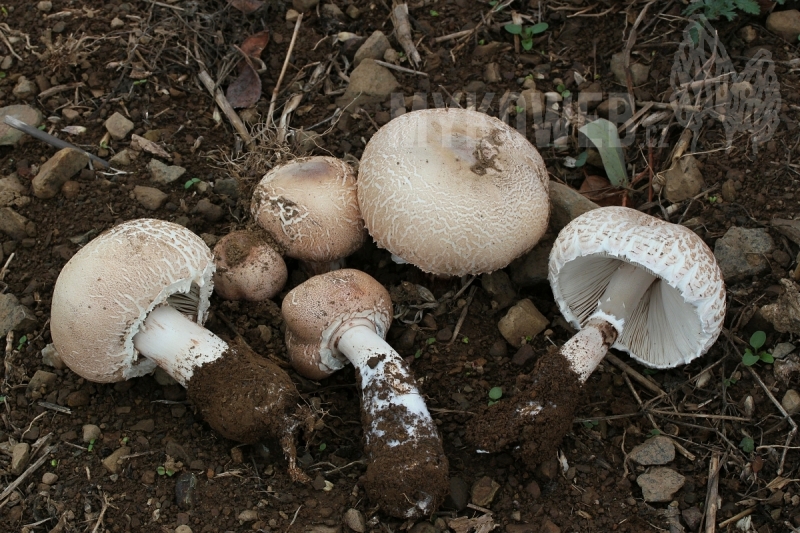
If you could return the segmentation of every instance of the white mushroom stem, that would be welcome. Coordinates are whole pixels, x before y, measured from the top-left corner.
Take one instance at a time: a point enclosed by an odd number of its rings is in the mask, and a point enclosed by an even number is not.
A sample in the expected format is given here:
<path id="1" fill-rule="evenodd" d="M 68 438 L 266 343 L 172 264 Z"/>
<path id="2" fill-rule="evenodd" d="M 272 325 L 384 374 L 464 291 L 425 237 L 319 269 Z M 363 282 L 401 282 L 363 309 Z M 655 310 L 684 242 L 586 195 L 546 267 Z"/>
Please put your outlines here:
<path id="1" fill-rule="evenodd" d="M 377 396 L 363 399 L 363 408 L 369 413 L 373 423 L 372 428 L 364 428 L 368 442 L 383 436 L 385 432 L 381 429 L 387 420 L 382 414 L 391 414 L 397 406 L 405 408 L 407 416 L 399 417 L 407 423 L 402 432 L 394 434 L 408 436 L 406 440 L 389 440 L 386 444 L 391 447 L 398 446 L 418 437 L 436 435 L 436 427 L 405 363 L 400 356 L 381 336 L 376 333 L 373 325 L 367 319 L 357 319 L 344 324 L 345 328 L 338 338 L 337 349 L 343 353 L 359 372 L 362 392 L 373 391 L 381 391 Z"/>
<path id="2" fill-rule="evenodd" d="M 220 358 L 228 349 L 228 344 L 213 333 L 187 318 L 178 311 L 167 305 L 154 308 L 147 316 L 140 330 L 133 338 L 134 347 L 143 356 L 149 358 L 183 386 L 187 385 L 196 368 Z"/>
<path id="3" fill-rule="evenodd" d="M 627 263 L 622 263 L 612 276 L 599 302 L 597 309 L 589 318 L 583 328 L 562 347 L 561 353 L 569 361 L 572 368 L 579 376 L 581 383 L 585 382 L 602 360 L 609 349 L 623 332 L 624 326 L 648 289 L 657 278 L 643 269 Z"/>

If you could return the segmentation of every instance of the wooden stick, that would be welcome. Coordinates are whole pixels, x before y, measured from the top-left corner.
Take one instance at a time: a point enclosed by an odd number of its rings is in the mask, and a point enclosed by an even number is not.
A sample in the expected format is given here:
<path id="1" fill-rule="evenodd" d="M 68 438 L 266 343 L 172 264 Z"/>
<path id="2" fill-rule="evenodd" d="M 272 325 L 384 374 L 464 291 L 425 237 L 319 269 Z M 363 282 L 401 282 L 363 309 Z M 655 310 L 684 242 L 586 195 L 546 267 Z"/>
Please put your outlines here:
<path id="1" fill-rule="evenodd" d="M 438 37 L 434 39 L 434 42 L 439 43 L 444 42 L 455 39 L 472 34 L 474 30 L 470 29 L 471 30 L 465 30 L 457 32 L 443 36 Z"/>
<path id="2" fill-rule="evenodd" d="M 707 494 L 705 504 L 705 533 L 714 533 L 716 526 L 716 516 L 719 506 L 718 488 L 720 468 L 720 459 L 721 455 L 719 451 L 715 450 L 709 462 L 709 473 L 707 487 Z"/>
<path id="3" fill-rule="evenodd" d="M 34 463 L 30 466 L 14 481 L 6 487 L 0 495 L 0 501 L 3 501 L 7 497 L 28 477 L 44 464 L 44 463 L 48 458 L 49 454 L 53 452 L 57 447 L 57 445 L 52 445 L 46 449 L 42 456 Z"/>
<path id="4" fill-rule="evenodd" d="M 273 91 L 267 116 L 270 124 L 274 126 L 273 116 L 281 84 L 288 66 L 291 54 L 293 50 L 303 17 L 303 13 L 300 13 L 297 18 L 293 33 L 278 80 Z"/>
<path id="5" fill-rule="evenodd" d="M 252 147 L 254 141 L 241 119 L 229 102 L 220 88 L 218 88 L 213 80 L 205 70 L 201 68 L 198 74 L 198 78 L 215 100 L 217 104 L 226 116 L 236 131 L 242 138 L 248 148 Z"/>
<path id="6" fill-rule="evenodd" d="M 410 24 L 408 17 L 408 7 L 406 3 L 395 5 L 392 11 L 391 15 L 395 28 L 397 40 L 401 45 L 410 61 L 416 66 L 421 63 L 421 58 L 412 39 Z"/>
<path id="7" fill-rule="evenodd" d="M 610 352 L 606 354 L 605 359 L 646 388 L 658 396 L 667 395 L 661 388 L 621 360 Z"/>
<path id="8" fill-rule="evenodd" d="M 391 69 L 406 73 L 427 77 L 429 76 L 427 73 L 399 66 L 394 64 L 379 60 L 373 60 L 375 63 L 385 67 Z"/>

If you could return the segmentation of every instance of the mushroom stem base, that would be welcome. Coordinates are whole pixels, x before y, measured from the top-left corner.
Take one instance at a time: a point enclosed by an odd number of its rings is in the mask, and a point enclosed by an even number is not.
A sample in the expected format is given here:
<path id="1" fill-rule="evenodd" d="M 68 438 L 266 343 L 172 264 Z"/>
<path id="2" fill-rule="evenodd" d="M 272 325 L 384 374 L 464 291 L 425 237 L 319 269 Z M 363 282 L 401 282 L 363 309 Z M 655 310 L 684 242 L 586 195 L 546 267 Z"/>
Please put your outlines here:
<path id="1" fill-rule="evenodd" d="M 571 368 L 579 377 L 581 384 L 585 383 L 590 375 L 595 370 L 617 338 L 618 332 L 614 325 L 609 322 L 599 318 L 591 318 L 581 330 L 563 345 L 559 353 L 570 363 Z"/>

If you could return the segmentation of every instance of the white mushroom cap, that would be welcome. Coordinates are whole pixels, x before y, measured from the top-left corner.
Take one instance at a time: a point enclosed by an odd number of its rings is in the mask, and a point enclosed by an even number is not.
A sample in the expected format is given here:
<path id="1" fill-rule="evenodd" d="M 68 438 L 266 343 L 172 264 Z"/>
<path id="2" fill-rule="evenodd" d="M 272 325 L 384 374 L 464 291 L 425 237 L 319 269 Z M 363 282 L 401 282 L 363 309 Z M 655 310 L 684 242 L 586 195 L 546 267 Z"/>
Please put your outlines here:
<path id="1" fill-rule="evenodd" d="M 606 207 L 590 211 L 578 217 L 565 227 L 555 241 L 549 262 L 549 278 L 555 299 L 564 317 L 579 330 L 594 312 L 612 276 L 623 261 L 644 270 L 657 278 L 644 294 L 613 347 L 625 351 L 645 365 L 656 368 L 668 368 L 689 362 L 709 349 L 720 333 L 725 313 L 725 289 L 721 273 L 712 252 L 699 236 L 683 226 L 672 224 L 632 209 L 621 207 Z"/>
<path id="2" fill-rule="evenodd" d="M 235 231 L 221 238 L 214 247 L 214 257 L 217 269 L 214 275 L 214 288 L 218 295 L 224 299 L 232 300 L 265 301 L 275 296 L 282 290 L 288 278 L 288 272 L 283 258 L 259 235 L 250 231 Z"/>
<path id="3" fill-rule="evenodd" d="M 370 326 L 381 338 L 385 338 L 392 320 L 392 305 L 390 296 L 384 287 L 368 274 L 354 269 L 342 269 L 311 278 L 288 293 L 282 304 L 282 314 L 286 323 L 286 345 L 293 367 L 301 374 L 311 379 L 322 379 L 344 367 L 348 360 L 337 348 L 335 334 L 343 324 L 350 323 Z"/>
<path id="4" fill-rule="evenodd" d="M 329 262 L 348 256 L 360 248 L 366 238 L 366 234 L 357 201 L 355 172 L 348 164 L 336 158 L 318 156 L 307 158 L 302 158 L 274 168 L 264 176 L 254 191 L 251 209 L 253 216 L 261 227 L 268 231 L 280 246 L 285 248 L 287 256 L 304 261 Z"/>
<path id="5" fill-rule="evenodd" d="M 150 373 L 156 368 L 152 360 L 138 356 L 132 341 L 150 311 L 176 293 L 198 292 L 199 304 L 192 318 L 200 325 L 206 320 L 214 268 L 211 251 L 201 239 L 183 226 L 155 219 L 141 219 L 126 222 L 101 234 L 77 252 L 63 268 L 55 284 L 51 312 L 51 333 L 54 345 L 66 364 L 79 375 L 93 382 L 115 382 Z"/>
<path id="6" fill-rule="evenodd" d="M 365 224 L 379 246 L 425 271 L 440 275 L 477 274 L 501 269 L 533 247 L 545 232 L 549 213 L 548 174 L 541 156 L 524 136 L 501 121 L 480 112 L 451 108 L 422 110 L 404 114 L 386 124 L 368 142 L 359 165 L 358 198 Z"/>

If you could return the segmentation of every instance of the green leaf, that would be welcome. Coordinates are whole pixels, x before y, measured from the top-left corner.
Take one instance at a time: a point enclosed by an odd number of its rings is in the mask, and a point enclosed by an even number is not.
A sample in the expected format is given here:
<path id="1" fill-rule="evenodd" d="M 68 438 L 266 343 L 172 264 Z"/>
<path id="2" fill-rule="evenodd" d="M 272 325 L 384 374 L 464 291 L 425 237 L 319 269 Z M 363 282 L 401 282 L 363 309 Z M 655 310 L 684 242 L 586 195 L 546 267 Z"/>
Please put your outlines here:
<path id="1" fill-rule="evenodd" d="M 614 187 L 627 187 L 629 183 L 625 163 L 625 159 L 620 139 L 615 125 L 606 119 L 601 118 L 583 126 L 579 129 L 595 146 L 600 154 L 609 180 Z"/>
<path id="2" fill-rule="evenodd" d="M 526 31 L 530 36 L 536 35 L 542 33 L 548 29 L 549 27 L 548 23 L 541 22 L 527 28 L 526 27 Z"/>
<path id="3" fill-rule="evenodd" d="M 503 394 L 502 389 L 501 387 L 493 387 L 489 392 L 488 394 L 490 399 L 495 401 L 500 399 L 501 398 Z"/>
<path id="4" fill-rule="evenodd" d="M 514 35 L 520 35 L 522 32 L 522 26 L 518 24 L 514 24 L 511 23 L 504 25 L 504 29 L 508 32 Z"/>
<path id="5" fill-rule="evenodd" d="M 563 83 L 558 85 L 557 85 L 556 89 L 559 93 L 563 93 L 566 89 L 565 85 Z"/>
<path id="6" fill-rule="evenodd" d="M 422 351 L 423 350 L 419 349 L 415 352 L 414 356 L 417 360 L 418 359 L 422 356 Z"/>
<path id="7" fill-rule="evenodd" d="M 766 352 L 762 352 L 760 355 L 760 360 L 764 362 L 765 363 L 770 364 L 774 363 L 774 357 L 770 354 Z"/>
<path id="8" fill-rule="evenodd" d="M 525 51 L 529 51 L 533 48 L 533 43 L 532 39 L 523 39 L 521 42 L 522 47 Z"/>
<path id="9" fill-rule="evenodd" d="M 185 182 L 184 186 L 185 190 L 190 188 L 197 183 L 198 183 L 202 180 L 198 179 L 200 178 L 194 177 Z"/>
<path id="10" fill-rule="evenodd" d="M 438 12 L 434 10 L 430 10 L 430 15 L 433 17 L 438 17 L 439 15 L 439 13 Z"/>
<path id="11" fill-rule="evenodd" d="M 661 433 L 658 429 L 652 428 L 654 429 L 651 429 L 648 435 L 648 438 L 657 436 L 661 434 Z"/>
<path id="12" fill-rule="evenodd" d="M 160 475 L 162 476 L 166 474 L 166 469 L 162 466 L 158 466 L 156 470 L 158 475 Z"/>
<path id="13" fill-rule="evenodd" d="M 319 446 L 319 450 L 320 452 L 324 451 L 327 447 L 327 444 L 325 443 L 321 443 Z"/>
<path id="14" fill-rule="evenodd" d="M 578 155 L 578 156 L 575 160 L 575 166 L 578 168 L 584 166 L 587 160 L 588 157 L 588 153 L 589 152 L 585 151 Z"/>
<path id="15" fill-rule="evenodd" d="M 755 448 L 754 441 L 751 437 L 744 437 L 740 442 L 739 446 L 745 453 L 749 453 L 753 452 Z"/>
<path id="16" fill-rule="evenodd" d="M 759 356 L 754 354 L 748 348 L 743 355 L 742 359 L 742 363 L 746 366 L 752 366 L 760 360 Z"/>
<path id="17" fill-rule="evenodd" d="M 760 7 L 758 3 L 754 0 L 734 0 L 734 2 L 739 9 L 749 14 L 756 15 L 760 15 Z"/>
<path id="18" fill-rule="evenodd" d="M 766 333 L 761 330 L 754 332 L 749 341 L 750 345 L 756 350 L 757 350 L 763 346 L 766 340 Z"/>
<path id="19" fill-rule="evenodd" d="M 469 343 L 469 338 L 465 336 L 465 337 L 462 338 L 462 343 L 467 344 Z"/>
<path id="20" fill-rule="evenodd" d="M 17 348 L 17 351 L 21 350 L 24 345 L 27 341 L 27 337 L 26 335 L 22 335 L 24 336 L 20 337 Z"/>
<path id="21" fill-rule="evenodd" d="M 426 340 L 426 344 L 431 345 L 435 343 L 436 341 L 435 337 L 431 337 Z"/>
<path id="22" fill-rule="evenodd" d="M 563 90 L 565 91 L 561 92 L 561 96 L 564 98 L 568 98 L 571 96 L 571 92 L 568 90 Z"/>

